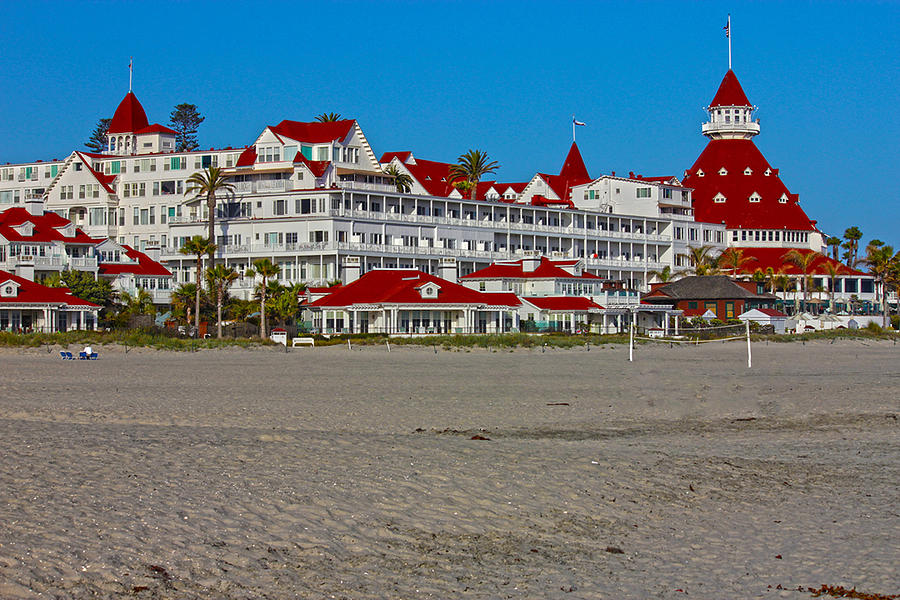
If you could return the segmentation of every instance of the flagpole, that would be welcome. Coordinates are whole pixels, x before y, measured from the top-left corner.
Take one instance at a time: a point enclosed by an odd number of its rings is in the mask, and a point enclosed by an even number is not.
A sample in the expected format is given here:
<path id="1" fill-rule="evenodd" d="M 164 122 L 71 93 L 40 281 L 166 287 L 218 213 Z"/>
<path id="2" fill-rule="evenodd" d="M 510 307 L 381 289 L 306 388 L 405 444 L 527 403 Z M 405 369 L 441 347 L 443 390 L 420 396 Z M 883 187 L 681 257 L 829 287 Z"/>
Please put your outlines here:
<path id="1" fill-rule="evenodd" d="M 573 144 L 574 142 L 575 144 L 576 130 L 575 116 L 573 113 L 572 122 Z"/>
<path id="2" fill-rule="evenodd" d="M 730 13 L 727 20 L 728 28 L 727 30 L 728 34 L 728 62 L 729 70 L 733 69 L 732 68 L 732 44 L 730 24 Z"/>
<path id="3" fill-rule="evenodd" d="M 130 60 L 129 67 L 129 92 L 132 92 L 133 67 L 133 56 Z"/>

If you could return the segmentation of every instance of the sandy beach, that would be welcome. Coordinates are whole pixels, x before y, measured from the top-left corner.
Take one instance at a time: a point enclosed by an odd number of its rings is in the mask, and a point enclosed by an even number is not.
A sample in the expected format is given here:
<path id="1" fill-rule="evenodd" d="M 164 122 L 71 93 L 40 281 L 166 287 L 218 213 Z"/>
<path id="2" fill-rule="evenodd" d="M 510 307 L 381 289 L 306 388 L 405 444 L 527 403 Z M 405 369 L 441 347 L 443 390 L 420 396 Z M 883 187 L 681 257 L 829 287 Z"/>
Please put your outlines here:
<path id="1" fill-rule="evenodd" d="M 900 594 L 900 347 L 888 342 L 754 344 L 753 369 L 747 369 L 743 343 L 639 347 L 631 364 L 623 345 L 565 350 L 449 351 L 407 347 L 322 348 L 285 351 L 236 349 L 182 353 L 99 346 L 100 361 L 64 361 L 43 349 L 0 349 L 0 598 L 634 598 L 810 598 L 803 589 L 829 583 L 880 594 Z"/>

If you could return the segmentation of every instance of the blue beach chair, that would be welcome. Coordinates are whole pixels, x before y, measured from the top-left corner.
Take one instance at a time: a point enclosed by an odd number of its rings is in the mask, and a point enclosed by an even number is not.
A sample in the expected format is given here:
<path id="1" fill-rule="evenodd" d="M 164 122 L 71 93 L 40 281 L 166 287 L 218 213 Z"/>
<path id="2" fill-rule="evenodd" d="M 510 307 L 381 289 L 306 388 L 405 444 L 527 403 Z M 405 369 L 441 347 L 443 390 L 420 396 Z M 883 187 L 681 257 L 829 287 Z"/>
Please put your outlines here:
<path id="1" fill-rule="evenodd" d="M 78 359 L 81 360 L 88 360 L 89 358 L 86 352 L 82 351 L 79 353 Z"/>
<path id="2" fill-rule="evenodd" d="M 89 359 L 92 360 L 98 360 L 98 354 L 97 352 L 93 352 L 89 355 Z"/>

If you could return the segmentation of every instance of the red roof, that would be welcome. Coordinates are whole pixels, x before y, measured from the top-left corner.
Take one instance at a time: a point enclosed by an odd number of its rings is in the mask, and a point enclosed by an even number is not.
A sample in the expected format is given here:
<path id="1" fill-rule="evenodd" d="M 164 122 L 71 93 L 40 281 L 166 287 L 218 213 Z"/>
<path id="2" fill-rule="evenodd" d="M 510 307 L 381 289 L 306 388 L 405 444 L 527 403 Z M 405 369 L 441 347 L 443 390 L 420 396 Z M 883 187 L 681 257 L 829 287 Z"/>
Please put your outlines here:
<path id="1" fill-rule="evenodd" d="M 523 271 L 523 260 L 498 262 L 493 263 L 487 267 L 461 277 L 461 279 L 475 280 L 490 279 L 514 279 L 518 278 L 539 279 L 581 279 L 598 280 L 603 279 L 592 273 L 583 270 L 581 275 L 575 275 L 565 270 L 564 267 L 571 267 L 578 263 L 578 259 L 558 260 L 553 260 L 546 257 L 541 257 L 540 264 L 532 271 Z"/>
<path id="2" fill-rule="evenodd" d="M 441 197 L 447 197 L 456 189 L 450 182 L 450 174 L 449 176 L 450 163 L 439 162 L 421 159 L 416 159 L 415 164 L 407 164 L 405 165 L 417 182 L 424 187 L 429 195 Z"/>
<path id="3" fill-rule="evenodd" d="M 493 306 L 501 305 L 504 306 L 521 306 L 521 299 L 513 292 L 483 292 L 489 299 L 489 304 Z"/>
<path id="4" fill-rule="evenodd" d="M 733 71 L 729 69 L 722 81 L 709 107 L 726 106 L 752 106 L 746 96 L 736 76 Z"/>
<path id="5" fill-rule="evenodd" d="M 115 193 L 111 185 L 117 177 L 114 175 L 106 175 L 96 170 L 91 165 L 91 161 L 85 160 L 84 153 L 76 151 L 76 152 L 84 165 L 93 176 L 104 188 L 109 193 Z"/>
<path id="6" fill-rule="evenodd" d="M 330 161 L 313 161 L 308 159 L 299 151 L 294 158 L 293 163 L 304 163 L 316 177 L 322 177 L 330 164 Z"/>
<path id="7" fill-rule="evenodd" d="M 602 306 L 593 302 L 590 298 L 578 296 L 549 296 L 545 297 L 526 297 L 522 299 L 543 310 L 550 310 L 569 311 L 586 312 L 592 309 L 601 310 Z"/>
<path id="8" fill-rule="evenodd" d="M 317 300 L 309 305 L 315 307 L 341 307 L 362 304 L 402 304 L 451 305 L 467 304 L 500 306 L 510 306 L 505 298 L 499 298 L 495 295 L 476 291 L 463 286 L 414 269 L 375 269 L 366 273 L 359 278 L 325 297 Z M 423 298 L 419 288 L 428 283 L 433 283 L 440 287 L 436 298 Z M 497 304 L 492 298 L 502 299 Z"/>
<path id="9" fill-rule="evenodd" d="M 581 179 L 590 180 L 590 177 L 579 150 L 576 143 L 574 141 L 571 146 L 568 154 L 560 171 L 559 176 L 568 179 Z"/>
<path id="10" fill-rule="evenodd" d="M 777 273 L 796 275 L 801 273 L 800 269 L 793 264 L 784 260 L 785 254 L 794 249 L 788 248 L 766 248 L 744 247 L 737 249 L 743 252 L 742 257 L 754 259 L 745 263 L 742 268 L 743 272 L 752 273 L 759 269 L 763 271 L 770 267 Z M 818 258 L 814 260 L 809 270 L 809 274 L 825 275 L 825 264 L 831 264 L 838 266 L 841 270 L 841 275 L 850 276 L 865 276 L 865 273 L 850 268 L 821 253 Z M 801 254 L 810 254 L 813 250 L 797 249 Z"/>
<path id="11" fill-rule="evenodd" d="M 11 280 L 18 284 L 18 294 L 13 297 L 6 297 L 0 296 L 0 304 L 60 304 L 72 306 L 98 307 L 98 305 L 76 297 L 66 288 L 55 288 L 44 286 L 5 271 L 0 271 L 0 285 Z"/>
<path id="12" fill-rule="evenodd" d="M 140 130 L 148 127 L 149 123 L 145 111 L 133 92 L 129 91 L 116 109 L 108 130 L 109 134 L 120 133 L 134 133 Z"/>
<path id="13" fill-rule="evenodd" d="M 350 119 L 330 122 L 303 122 L 284 120 L 277 125 L 269 127 L 275 133 L 301 142 L 316 143 L 322 143 L 343 140 L 350 132 L 355 121 Z"/>
<path id="14" fill-rule="evenodd" d="M 408 160 L 412 157 L 412 151 L 401 151 L 399 152 L 387 152 L 383 154 L 379 162 L 383 164 L 389 163 L 394 158 L 398 158 L 402 163 L 406 164 Z"/>
<path id="15" fill-rule="evenodd" d="M 11 242 L 52 242 L 57 241 L 74 244 L 94 244 L 95 240 L 86 235 L 79 229 L 75 227 L 75 237 L 65 237 L 59 229 L 70 225 L 72 222 L 52 212 L 47 212 L 40 216 L 31 214 L 23 207 L 11 207 L 0 213 L 0 235 Z M 21 225 L 29 221 L 33 225 L 32 236 L 22 236 L 14 227 Z"/>
<path id="16" fill-rule="evenodd" d="M 696 221 L 712 223 L 724 223 L 728 229 L 782 229 L 816 231 L 815 222 L 810 220 L 798 203 L 798 197 L 790 192 L 752 141 L 748 139 L 715 139 L 710 141 L 687 174 L 682 184 L 693 189 L 693 204 Z M 717 203 L 713 199 L 718 193 L 725 197 L 725 202 Z M 751 202 L 750 197 L 755 193 L 760 196 L 759 202 Z M 718 174 L 723 167 L 726 172 L 725 176 Z M 749 167 L 751 175 L 744 174 Z M 697 175 L 701 170 L 704 176 Z"/>
<path id="17" fill-rule="evenodd" d="M 251 166 L 255 164 L 257 156 L 255 146 L 249 146 L 242 152 L 237 161 L 235 166 L 240 167 Z"/>
<path id="18" fill-rule="evenodd" d="M 759 311 L 759 312 L 771 317 L 787 317 L 788 315 L 776 309 L 764 308 L 756 308 L 755 310 Z"/>
<path id="19" fill-rule="evenodd" d="M 108 275 L 131 274 L 147 276 L 170 276 L 173 274 L 158 262 L 152 259 L 146 254 L 126 245 L 122 245 L 126 255 L 137 263 L 106 263 L 102 262 L 98 264 L 98 271 L 100 275 Z M 99 242 L 104 240 L 95 240 Z"/>
<path id="20" fill-rule="evenodd" d="M 134 132 L 136 134 L 164 133 L 173 135 L 177 135 L 177 132 L 169 128 L 159 124 L 153 124 Z"/>

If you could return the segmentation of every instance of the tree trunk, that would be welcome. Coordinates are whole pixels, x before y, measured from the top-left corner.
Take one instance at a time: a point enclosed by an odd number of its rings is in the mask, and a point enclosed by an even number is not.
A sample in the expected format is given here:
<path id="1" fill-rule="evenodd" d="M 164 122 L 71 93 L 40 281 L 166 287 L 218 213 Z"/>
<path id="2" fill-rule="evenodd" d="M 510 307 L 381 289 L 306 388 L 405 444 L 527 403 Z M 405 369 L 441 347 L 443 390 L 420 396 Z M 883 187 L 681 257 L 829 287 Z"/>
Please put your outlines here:
<path id="1" fill-rule="evenodd" d="M 264 279 L 261 295 L 260 327 L 260 334 L 261 338 L 265 339 L 266 335 L 265 305 L 266 295 L 265 281 Z"/>
<path id="2" fill-rule="evenodd" d="M 202 255 L 198 254 L 197 259 L 196 290 L 195 313 L 195 326 L 197 334 L 199 334 L 200 312 L 201 281 L 202 263 Z"/>
<path id="3" fill-rule="evenodd" d="M 222 291 L 220 288 L 217 292 L 217 339 L 222 339 Z"/>
<path id="4" fill-rule="evenodd" d="M 215 232 L 215 209 L 216 201 L 214 193 L 210 193 L 207 198 L 208 218 L 208 226 L 209 242 L 214 245 L 216 243 Z M 215 250 L 211 250 L 209 254 L 209 267 L 215 267 Z"/>
<path id="5" fill-rule="evenodd" d="M 883 328 L 887 330 L 888 324 L 888 320 L 887 293 L 887 285 L 882 281 L 881 288 L 882 302 L 883 324 Z"/>

